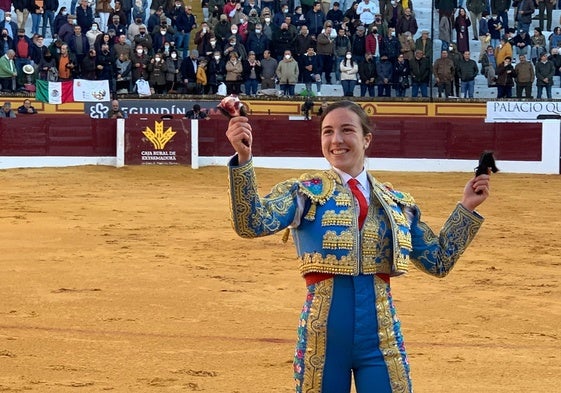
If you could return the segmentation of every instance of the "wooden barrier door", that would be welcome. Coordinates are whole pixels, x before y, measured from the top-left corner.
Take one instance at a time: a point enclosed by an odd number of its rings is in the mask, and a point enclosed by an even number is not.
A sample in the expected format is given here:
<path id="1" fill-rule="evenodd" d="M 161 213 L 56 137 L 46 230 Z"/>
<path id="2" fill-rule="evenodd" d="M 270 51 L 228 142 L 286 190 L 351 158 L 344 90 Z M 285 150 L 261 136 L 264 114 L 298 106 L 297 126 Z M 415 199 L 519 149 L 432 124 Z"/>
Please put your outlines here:
<path id="1" fill-rule="evenodd" d="M 125 165 L 191 165 L 190 120 L 179 117 L 156 115 L 130 115 L 125 122 Z"/>

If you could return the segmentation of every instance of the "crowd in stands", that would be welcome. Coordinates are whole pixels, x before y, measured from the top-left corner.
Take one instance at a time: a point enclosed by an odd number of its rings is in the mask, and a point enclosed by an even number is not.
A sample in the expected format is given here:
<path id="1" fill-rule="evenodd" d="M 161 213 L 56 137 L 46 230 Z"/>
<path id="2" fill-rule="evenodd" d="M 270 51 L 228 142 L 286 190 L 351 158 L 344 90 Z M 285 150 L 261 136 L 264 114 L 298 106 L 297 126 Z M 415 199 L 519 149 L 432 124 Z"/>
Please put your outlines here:
<path id="1" fill-rule="evenodd" d="M 544 28 L 551 30 L 552 11 L 556 4 L 550 0 L 439 0 L 434 3 L 438 13 L 438 38 L 442 43 L 442 51 L 433 55 L 433 42 L 429 30 L 419 29 L 419 25 L 429 25 L 431 21 L 417 21 L 411 0 L 312 1 L 308 0 L 202 0 L 204 20 L 197 22 L 191 6 L 179 0 L 95 0 L 73 0 L 69 9 L 59 6 L 59 0 L 0 0 L 0 83 L 3 91 L 10 92 L 30 87 L 32 79 L 59 81 L 76 79 L 108 80 L 112 95 L 136 91 L 139 82 L 148 83 L 154 93 L 216 94 L 224 83 L 227 93 L 255 95 L 259 92 L 281 91 L 286 96 L 296 95 L 295 84 L 304 83 L 308 94 L 321 95 L 322 84 L 341 84 L 344 96 L 353 96 L 357 85 L 360 96 L 381 97 L 428 96 L 430 84 L 437 86 L 440 97 L 460 96 L 473 98 L 475 77 L 480 73 L 486 76 L 490 87 L 497 86 L 498 98 L 512 96 L 514 85 L 517 97 L 530 97 L 532 85 L 537 84 L 539 99 L 544 89 L 550 99 L 554 75 L 561 75 L 561 28 L 557 26 L 547 40 L 543 33 Z M 470 57 L 470 41 L 479 41 L 483 49 L 477 61 Z M 538 15 L 539 25 L 530 31 L 533 15 Z M 31 32 L 25 30 L 29 14 L 32 20 Z M 515 21 L 509 21 L 508 13 L 514 7 Z M 23 72 L 26 65 L 33 65 L 34 73 Z"/>

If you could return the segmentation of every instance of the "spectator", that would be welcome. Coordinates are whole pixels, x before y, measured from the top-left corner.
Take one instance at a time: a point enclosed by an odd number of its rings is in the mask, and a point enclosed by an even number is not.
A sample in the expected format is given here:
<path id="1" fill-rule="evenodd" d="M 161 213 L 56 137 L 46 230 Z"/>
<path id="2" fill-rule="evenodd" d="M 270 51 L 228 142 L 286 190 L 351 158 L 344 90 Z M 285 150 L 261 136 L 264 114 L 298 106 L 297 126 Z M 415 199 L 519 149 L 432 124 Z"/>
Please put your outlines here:
<path id="1" fill-rule="evenodd" d="M 344 13 L 344 17 L 348 19 L 349 29 L 351 34 L 353 34 L 357 31 L 355 29 L 359 27 L 357 26 L 362 26 L 361 24 L 359 15 L 357 13 L 358 3 L 360 2 L 354 0 L 350 8 Z"/>
<path id="2" fill-rule="evenodd" d="M 135 20 L 134 18 L 134 23 L 132 23 L 128 26 L 127 33 L 127 38 L 129 42 L 133 42 L 134 41 L 134 37 L 139 34 L 141 26 L 145 26 L 141 18 L 136 18 Z"/>
<path id="3" fill-rule="evenodd" d="M 466 50 L 463 54 L 463 58 L 459 61 L 458 71 L 461 82 L 461 91 L 463 95 L 463 98 L 473 98 L 474 94 L 474 81 L 479 71 L 478 67 L 474 60 L 470 59 L 470 52 Z"/>
<path id="4" fill-rule="evenodd" d="M 439 21 L 439 38 L 442 44 L 442 50 L 446 50 L 452 42 L 452 24 L 447 16 L 442 16 Z"/>
<path id="5" fill-rule="evenodd" d="M 341 62 L 345 60 L 345 55 L 349 52 L 352 57 L 351 46 L 351 42 L 344 29 L 340 28 L 337 33 L 337 36 L 334 41 L 335 61 L 335 72 L 336 80 L 341 81 L 341 75 L 340 66 Z"/>
<path id="6" fill-rule="evenodd" d="M 111 22 L 107 27 L 107 31 L 113 30 L 115 34 L 116 37 L 120 37 L 121 35 L 125 35 L 125 38 L 127 33 L 127 29 L 125 25 L 121 23 L 121 17 L 117 14 L 113 13 L 111 17 Z"/>
<path id="7" fill-rule="evenodd" d="M 271 19 L 270 14 L 267 14 L 268 10 L 268 9 L 264 8 L 262 12 L 262 17 L 261 15 L 263 32 L 267 37 L 268 38 L 270 42 L 273 38 L 273 34 L 274 26 Z"/>
<path id="8" fill-rule="evenodd" d="M 139 31 L 138 35 L 135 36 L 133 40 L 132 47 L 137 47 L 135 46 L 140 45 L 145 48 L 146 48 L 149 53 L 152 52 L 153 48 L 153 43 L 151 35 L 147 33 L 147 28 L 144 24 L 139 26 Z"/>
<path id="9" fill-rule="evenodd" d="M 147 50 L 141 45 L 136 45 L 135 52 L 131 55 L 132 71 L 132 84 L 136 87 L 136 82 L 141 78 L 147 81 L 149 76 L 148 69 L 148 65 L 150 62 L 150 58 L 147 53 Z"/>
<path id="10" fill-rule="evenodd" d="M 249 33 L 249 36 L 246 44 L 246 48 L 248 52 L 253 51 L 257 59 L 260 60 L 263 58 L 264 51 L 269 49 L 270 44 L 268 39 L 265 34 L 263 34 L 261 22 L 255 25 L 255 30 Z"/>
<path id="11" fill-rule="evenodd" d="M 175 46 L 178 51 L 182 52 L 183 56 L 184 60 L 188 55 L 190 40 L 190 36 L 191 32 L 196 26 L 196 21 L 195 17 L 192 13 L 192 8 L 190 4 L 184 7 L 183 11 L 178 14 L 175 24 L 176 34 Z"/>
<path id="12" fill-rule="evenodd" d="M 361 62 L 365 58 L 365 54 L 367 53 L 366 47 L 365 26 L 358 26 L 355 33 L 351 39 L 351 48 L 353 55 L 353 59 L 357 62 Z M 374 52 L 368 52 L 372 54 Z M 379 40 L 378 43 L 381 45 Z"/>
<path id="13" fill-rule="evenodd" d="M 92 8 L 88 5 L 88 0 L 80 0 L 80 7 L 76 7 L 76 17 L 77 23 L 81 28 L 83 32 L 87 32 L 90 29 L 93 22 L 94 21 L 93 16 Z"/>
<path id="14" fill-rule="evenodd" d="M 459 52 L 462 53 L 470 50 L 469 37 L 469 26 L 471 26 L 471 21 L 464 8 L 460 8 L 457 16 L 454 22 L 454 28 L 456 32 L 457 38 L 457 47 Z"/>
<path id="15" fill-rule="evenodd" d="M 239 95 L 241 92 L 241 86 L 243 71 L 243 67 L 238 55 L 237 51 L 230 51 L 228 55 L 229 59 L 225 65 L 226 74 L 225 81 L 227 89 L 227 94 L 234 94 Z"/>
<path id="16" fill-rule="evenodd" d="M 131 87 L 132 73 L 131 75 L 132 67 L 132 63 L 127 54 L 122 53 L 119 57 L 115 62 L 116 82 L 115 90 L 117 94 L 127 94 L 131 91 Z"/>
<path id="17" fill-rule="evenodd" d="M 35 66 L 36 65 L 40 62 L 45 53 L 49 52 L 49 48 L 44 45 L 44 37 L 36 34 L 33 38 L 32 41 L 32 58 L 31 58 Z"/>
<path id="18" fill-rule="evenodd" d="M 262 72 L 261 73 L 261 89 L 270 89 L 275 88 L 276 71 L 278 64 L 277 60 L 271 56 L 270 50 L 265 50 L 264 53 L 263 58 L 261 61 Z"/>
<path id="19" fill-rule="evenodd" d="M 131 46 L 127 43 L 125 34 L 121 34 L 118 39 L 118 42 L 113 46 L 112 50 L 114 54 L 114 55 L 117 59 L 119 57 L 121 53 L 127 54 L 130 58 L 132 50 Z"/>
<path id="20" fill-rule="evenodd" d="M 302 59 L 301 63 L 299 64 L 300 76 L 302 80 L 305 85 L 309 96 L 312 91 L 312 83 L 316 83 L 316 92 L 318 96 L 321 96 L 321 62 L 320 58 L 315 52 L 313 46 L 310 45 Z"/>
<path id="21" fill-rule="evenodd" d="M 181 84 L 181 66 L 183 61 L 176 50 L 172 49 L 169 56 L 163 58 L 166 65 L 166 75 L 165 73 L 166 85 L 165 90 L 170 94 L 175 94 Z"/>
<path id="22" fill-rule="evenodd" d="M 480 48 L 485 48 L 491 41 L 491 36 L 489 32 L 489 24 L 488 24 L 490 17 L 489 18 L 489 13 L 487 11 L 483 11 L 481 19 L 479 20 L 478 33 L 478 37 L 480 44 Z"/>
<path id="23" fill-rule="evenodd" d="M 316 37 L 322 32 L 323 26 L 325 22 L 325 18 L 324 14 L 321 10 L 321 2 L 315 1 L 311 10 L 307 12 L 306 16 L 306 20 L 309 31 L 311 35 Z"/>
<path id="24" fill-rule="evenodd" d="M 67 7 L 61 7 L 57 14 L 56 14 L 53 25 L 51 25 L 51 34 L 53 39 L 56 38 L 60 38 L 59 36 L 59 32 L 63 25 L 68 24 L 68 14 L 66 8 Z"/>
<path id="25" fill-rule="evenodd" d="M 333 68 L 334 44 L 334 40 L 331 36 L 331 29 L 333 29 L 329 26 L 324 29 L 322 33 L 317 36 L 317 45 L 316 50 L 321 59 L 322 71 L 325 76 L 325 80 L 327 84 L 331 84 L 331 75 Z"/>
<path id="26" fill-rule="evenodd" d="M 86 37 L 88 41 L 89 46 L 92 48 L 94 47 L 96 40 L 98 36 L 103 34 L 101 30 L 100 32 L 99 25 L 95 22 L 93 22 L 91 28 L 86 33 Z"/>
<path id="27" fill-rule="evenodd" d="M 454 64 L 455 72 L 454 78 L 454 82 L 452 86 L 452 95 L 457 97 L 461 97 L 460 85 L 459 68 L 460 62 L 463 58 L 462 54 L 460 54 L 457 50 L 456 44 L 452 43 L 448 48 L 449 52 L 449 56 L 452 60 Z"/>
<path id="28" fill-rule="evenodd" d="M 359 17 L 362 24 L 368 26 L 374 22 L 375 15 L 380 12 L 379 5 L 374 1 L 366 0 L 362 0 L 358 5 L 356 12 Z"/>
<path id="29" fill-rule="evenodd" d="M 58 81 L 58 72 L 56 69 L 56 60 L 52 55 L 50 51 L 45 51 L 43 58 L 39 61 L 38 66 L 38 79 L 43 80 L 50 81 L 54 81 L 52 82 Z"/>
<path id="30" fill-rule="evenodd" d="M 206 111 L 202 111 L 200 105 L 198 104 L 194 104 L 191 110 L 187 111 L 185 115 L 185 118 L 190 119 L 209 119 L 208 113 Z"/>
<path id="31" fill-rule="evenodd" d="M 131 13 L 133 6 L 133 2 L 137 0 L 121 0 L 120 5 L 125 16 L 125 18 L 124 22 L 126 26 L 130 25 L 131 21 Z M 114 3 L 117 4 L 117 2 Z"/>
<path id="32" fill-rule="evenodd" d="M 512 47 L 511 43 L 508 40 L 506 36 L 502 36 L 499 46 L 495 49 L 495 56 L 497 64 L 504 62 L 504 60 L 507 56 L 512 58 L 513 54 Z"/>
<path id="33" fill-rule="evenodd" d="M 529 56 L 529 49 L 531 48 L 532 42 L 530 37 L 524 29 L 520 29 L 517 34 L 512 41 L 517 55 L 524 54 Z"/>
<path id="34" fill-rule="evenodd" d="M 473 40 L 477 40 L 477 37 L 481 34 L 478 31 L 478 27 L 480 26 L 483 12 L 487 10 L 487 0 L 467 0 L 467 8 L 469 12 L 471 23 L 472 30 L 473 34 Z"/>
<path id="35" fill-rule="evenodd" d="M 30 7 L 30 11 L 32 19 L 32 24 L 31 33 L 32 35 L 39 34 L 39 27 L 44 11 L 43 7 L 39 5 L 33 0 L 31 5 Z"/>
<path id="36" fill-rule="evenodd" d="M 127 16 L 123 9 L 122 8 L 122 4 L 119 0 L 115 0 L 114 3 L 114 8 L 112 13 L 111 11 L 110 17 L 112 21 L 114 26 L 118 25 L 115 22 L 115 16 L 119 16 L 119 25 L 123 26 L 126 33 L 126 26 L 128 25 L 128 21 Z M 116 30 L 116 31 L 119 35 L 121 32 Z"/>
<path id="37" fill-rule="evenodd" d="M 4 21 L 5 14 L 6 12 L 10 13 L 11 11 L 12 5 L 12 1 L 10 0 L 0 0 L 0 21 Z"/>
<path id="38" fill-rule="evenodd" d="M 243 8 L 243 13 L 247 15 L 250 15 L 252 11 L 255 11 L 257 14 L 258 16 L 261 11 L 260 7 L 256 4 L 256 0 L 249 0 L 244 3 L 245 4 Z"/>
<path id="39" fill-rule="evenodd" d="M 25 29 L 28 17 L 33 7 L 33 0 L 13 0 L 12 4 L 15 11 L 17 15 L 17 20 L 18 28 Z"/>
<path id="40" fill-rule="evenodd" d="M 250 51 L 248 54 L 248 59 L 242 61 L 243 69 L 243 78 L 245 85 L 245 94 L 254 97 L 257 93 L 259 81 L 261 80 L 261 70 L 262 70 L 260 61 L 256 59 L 256 56 L 254 52 Z"/>
<path id="41" fill-rule="evenodd" d="M 502 22 L 497 14 L 493 13 L 491 17 L 488 21 L 488 29 L 491 39 L 490 43 L 493 48 L 497 48 L 499 46 L 501 37 L 501 32 L 503 28 Z"/>
<path id="42" fill-rule="evenodd" d="M 111 107 L 107 114 L 107 118 L 110 119 L 126 118 L 127 117 L 120 107 L 120 104 L 118 100 L 112 100 L 111 103 Z"/>
<path id="43" fill-rule="evenodd" d="M 0 59 L 0 81 L 3 92 L 15 92 L 15 79 L 17 75 L 17 71 L 16 66 L 14 61 L 15 55 L 15 50 L 9 49 Z"/>
<path id="44" fill-rule="evenodd" d="M 393 87 L 396 92 L 396 97 L 404 97 L 406 92 L 410 85 L 409 74 L 410 76 L 409 62 L 403 54 L 398 56 L 398 61 L 395 63 L 393 73 Z"/>
<path id="45" fill-rule="evenodd" d="M 425 57 L 423 52 L 416 49 L 414 58 L 409 62 L 410 72 L 411 77 L 412 97 L 417 97 L 420 90 L 422 97 L 428 97 L 428 87 L 430 79 L 431 73 L 431 64 L 429 59 Z"/>
<path id="46" fill-rule="evenodd" d="M 13 38 L 9 37 L 8 33 L 5 28 L 1 30 L 0 41 L 0 56 L 5 54 L 9 49 L 14 49 L 14 45 Z"/>
<path id="47" fill-rule="evenodd" d="M 396 1 L 392 1 L 389 7 L 385 7 L 385 11 L 384 18 L 388 25 L 390 27 L 395 29 L 397 25 L 398 21 L 399 21 L 403 14 L 403 7 L 401 2 Z"/>
<path id="48" fill-rule="evenodd" d="M 493 87 L 496 83 L 496 74 L 497 62 L 494 51 L 492 46 L 488 46 L 486 50 L 483 55 L 479 61 L 481 64 L 481 72 L 487 79 L 488 87 Z M 509 57 L 508 55 L 504 58 Z"/>
<path id="49" fill-rule="evenodd" d="M 561 56 L 559 53 L 559 48 L 553 48 L 551 51 L 551 55 L 549 56 L 549 60 L 553 63 L 555 70 L 555 76 L 561 76 Z"/>
<path id="50" fill-rule="evenodd" d="M 333 24 L 334 31 L 338 31 L 339 29 L 342 25 L 344 17 L 344 15 L 341 9 L 340 8 L 340 3 L 336 1 L 335 1 L 331 10 L 329 10 L 326 14 L 326 20 L 331 20 Z"/>
<path id="51" fill-rule="evenodd" d="M 34 49 L 32 41 L 25 35 L 25 29 L 18 29 L 18 35 L 16 40 L 14 40 L 14 46 L 16 55 L 14 59 L 19 78 L 18 85 L 22 85 L 23 83 L 21 79 L 22 77 L 22 73 L 21 71 L 24 65 L 31 64 L 32 60 L 34 56 Z"/>
<path id="52" fill-rule="evenodd" d="M 399 41 L 396 36 L 395 29 L 390 27 L 388 30 L 388 34 L 383 39 L 383 46 L 382 44 L 383 51 L 388 57 L 389 61 L 393 63 L 396 61 L 398 56 L 401 52 L 401 46 Z"/>
<path id="53" fill-rule="evenodd" d="M 310 34 L 306 25 L 303 25 L 300 29 L 300 31 L 296 38 L 294 42 L 294 48 L 293 56 L 297 61 L 299 65 L 299 69 L 303 69 L 303 56 L 308 52 L 308 48 L 312 47 L 315 53 L 315 42 Z M 301 72 L 300 78 L 301 83 L 303 80 L 303 75 Z"/>
<path id="54" fill-rule="evenodd" d="M 508 12 L 511 6 L 511 0 L 491 0 L 491 10 L 492 14 L 497 16 L 503 26 L 505 34 L 509 27 Z M 517 19 L 515 16 L 515 20 Z"/>
<path id="55" fill-rule="evenodd" d="M 283 22 L 284 24 L 285 20 L 285 16 L 289 15 L 289 11 L 288 4 L 281 4 L 281 9 L 273 15 L 273 24 L 278 27 L 280 27 Z"/>
<path id="56" fill-rule="evenodd" d="M 104 34 L 98 35 L 94 44 L 94 49 L 95 49 L 97 53 L 101 52 L 101 48 L 102 44 L 106 44 L 108 45 L 110 50 L 112 50 L 114 46 L 114 41 L 110 36 L 110 35 L 106 33 Z"/>
<path id="57" fill-rule="evenodd" d="M 454 81 L 455 69 L 453 61 L 448 56 L 448 51 L 444 50 L 445 51 L 441 51 L 441 57 L 435 61 L 433 67 L 433 71 L 438 89 L 438 97 L 440 98 L 444 93 L 444 98 L 449 98 L 452 94 L 452 85 Z"/>
<path id="58" fill-rule="evenodd" d="M 294 10 L 294 12 L 292 20 L 294 25 L 299 29 L 300 29 L 304 26 L 306 26 L 306 18 L 302 8 L 302 6 L 296 6 Z"/>
<path id="59" fill-rule="evenodd" d="M 446 38 L 451 37 L 451 28 L 453 24 L 453 16 L 454 12 L 457 7 L 457 0 L 435 0 L 435 7 L 439 12 L 439 26 L 443 27 L 443 24 L 447 25 L 450 29 L 450 34 L 446 36 Z M 512 0 L 498 0 L 507 2 L 506 1 L 510 2 Z M 449 44 L 452 41 L 450 40 L 445 41 Z M 441 34 L 439 39 L 444 40 Z M 443 17 L 447 19 L 446 21 L 443 21 Z"/>
<path id="60" fill-rule="evenodd" d="M 365 97 L 367 91 L 370 97 L 375 97 L 375 87 L 377 74 L 376 73 L 376 64 L 371 53 L 367 53 L 364 58 L 359 64 L 360 95 L 361 97 Z"/>
<path id="61" fill-rule="evenodd" d="M 346 58 L 337 65 L 340 69 L 341 75 L 341 82 L 343 90 L 343 95 L 346 97 L 350 97 L 354 96 L 354 89 L 356 85 L 357 81 L 358 69 L 358 64 L 353 61 L 351 51 L 348 51 L 344 57 Z"/>
<path id="62" fill-rule="evenodd" d="M 552 92 L 553 78 L 555 71 L 554 66 L 552 62 L 548 60 L 548 53 L 542 53 L 540 60 L 535 67 L 535 72 L 537 88 L 537 99 L 541 99 L 543 90 L 545 87 L 548 100 L 552 98 Z"/>
<path id="63" fill-rule="evenodd" d="M 496 71 L 497 75 L 497 98 L 512 98 L 512 87 L 514 86 L 515 70 L 511 63 L 512 58 L 506 57 L 503 63 L 499 64 Z"/>
<path id="64" fill-rule="evenodd" d="M 135 0 L 133 3 L 132 14 L 132 18 L 136 20 L 138 17 L 143 23 L 147 21 L 146 15 L 147 17 L 146 11 L 148 7 L 148 1 L 146 0 Z M 153 2 L 156 3 L 156 1 Z"/>
<path id="65" fill-rule="evenodd" d="M 210 29 L 207 22 L 203 22 L 200 29 L 195 32 L 194 39 L 194 43 L 201 56 L 210 57 L 215 49 L 210 45 L 210 40 L 216 38 Z"/>
<path id="66" fill-rule="evenodd" d="M 275 31 L 271 45 L 276 58 L 279 61 L 281 61 L 284 55 L 287 50 L 292 52 L 294 49 L 294 43 L 296 36 L 291 33 L 288 29 L 288 25 L 283 22 L 280 28 Z"/>
<path id="67" fill-rule="evenodd" d="M 418 27 L 417 20 L 412 14 L 411 8 L 405 8 L 403 12 L 403 16 L 398 19 L 396 26 L 396 32 L 399 37 L 406 32 L 410 32 L 413 37 L 417 33 Z"/>
<path id="68" fill-rule="evenodd" d="M 82 34 L 82 28 L 79 24 L 74 27 L 74 33 L 69 39 L 68 46 L 70 50 L 76 57 L 77 62 L 81 65 L 83 60 L 89 52 L 89 44 L 88 40 L 84 34 Z M 78 76 L 82 73 L 79 66 L 75 71 Z"/>
<path id="69" fill-rule="evenodd" d="M 291 51 L 287 50 L 286 49 L 283 60 L 279 62 L 276 72 L 280 87 L 285 96 L 293 96 L 295 93 L 295 85 L 298 81 L 299 69 L 297 63 L 292 56 Z"/>
<path id="70" fill-rule="evenodd" d="M 199 61 L 199 54 L 197 50 L 193 48 L 187 58 L 183 59 L 180 71 L 183 82 L 185 88 L 187 93 L 195 93 L 196 89 L 197 72 Z"/>
<path id="71" fill-rule="evenodd" d="M 161 53 L 156 53 L 149 63 L 148 67 L 148 71 L 150 75 L 149 81 L 150 85 L 154 90 L 156 94 L 161 94 L 164 92 L 166 84 L 166 75 L 167 67 Z"/>
<path id="72" fill-rule="evenodd" d="M 515 68 L 516 92 L 516 98 L 522 98 L 523 91 L 525 94 L 525 98 L 532 98 L 531 92 L 532 90 L 532 86 L 535 76 L 534 67 L 531 62 L 527 61 L 526 56 L 524 55 L 519 56 L 519 61 Z"/>
<path id="73" fill-rule="evenodd" d="M 66 23 L 62 24 L 58 31 L 58 38 L 64 42 L 64 43 L 68 43 L 70 39 L 70 38 L 74 33 L 74 27 L 77 23 L 76 19 L 74 15 L 67 15 L 66 19 L 68 19 Z"/>
<path id="74" fill-rule="evenodd" d="M 561 47 L 561 26 L 560 28 L 559 26 L 554 28 L 553 32 L 549 37 L 549 41 L 550 49 L 555 48 Z"/>
<path id="75" fill-rule="evenodd" d="M 22 114 L 23 115 L 35 115 L 37 112 L 38 111 L 34 109 L 36 108 L 32 106 L 30 101 L 27 99 L 26 98 L 23 102 L 23 106 L 22 104 L 18 109 L 18 113 Z"/>
<path id="76" fill-rule="evenodd" d="M 83 59 L 80 63 L 80 78 L 90 80 L 97 80 L 97 64 L 96 53 L 95 49 L 91 49 L 88 53 Z"/>
<path id="77" fill-rule="evenodd" d="M 405 60 L 410 61 L 413 59 L 415 51 L 415 40 L 414 42 L 412 35 L 411 37 L 411 32 L 408 31 L 400 35 L 399 39 L 401 51 L 401 54 L 404 56 Z"/>
<path id="78" fill-rule="evenodd" d="M 112 94 L 116 92 L 115 76 L 116 76 L 115 60 L 114 56 L 110 51 L 108 44 L 102 44 L 100 53 L 97 53 L 96 65 L 97 71 L 97 79 L 102 80 L 108 80 Z"/>
<path id="79" fill-rule="evenodd" d="M 520 0 L 518 7 L 517 13 L 518 17 L 518 27 L 523 30 L 527 33 L 529 33 L 529 29 L 532 22 L 532 17 L 535 11 L 535 6 L 534 0 Z"/>
<path id="80" fill-rule="evenodd" d="M 207 73 L 207 66 L 208 62 L 205 57 L 198 58 L 198 63 L 196 75 L 196 89 L 195 94 L 204 94 L 204 92 L 207 87 L 208 82 Z"/>
<path id="81" fill-rule="evenodd" d="M 376 65 L 377 82 L 378 88 L 378 97 L 391 97 L 391 84 L 393 73 L 393 65 L 386 54 L 382 54 L 380 61 Z"/>
<path id="82" fill-rule="evenodd" d="M 114 11 L 111 5 L 111 0 L 96 0 L 96 12 L 99 16 L 99 21 L 100 25 L 99 26 L 101 31 L 106 32 L 108 27 L 109 20 L 110 14 Z"/>
<path id="83" fill-rule="evenodd" d="M 2 107 L 2 110 L 0 110 L 0 118 L 16 118 L 16 114 L 15 113 L 11 108 L 11 103 L 6 101 Z M 1 72 L 1 67 L 0 69 L 0 74 Z"/>
<path id="84" fill-rule="evenodd" d="M 542 30 L 538 27 L 534 27 L 534 33 L 531 39 L 532 44 L 531 49 L 531 59 L 533 64 L 536 64 L 542 52 L 547 52 L 546 47 L 546 41 L 545 37 L 542 33 Z"/>
<path id="85" fill-rule="evenodd" d="M 247 53 L 242 43 L 238 39 L 235 35 L 231 35 L 228 40 L 224 47 L 223 53 L 225 57 L 229 58 L 229 54 L 234 51 L 238 55 L 237 59 L 241 61 L 242 60 L 247 58 Z"/>
<path id="86" fill-rule="evenodd" d="M 546 27 L 547 31 L 551 31 L 552 23 L 552 18 L 553 10 L 555 6 L 556 2 L 555 0 L 536 0 L 539 12 L 538 14 L 539 26 L 542 32 L 544 29 L 544 20 L 547 20 L 547 24 Z"/>
<path id="87" fill-rule="evenodd" d="M 216 94 L 218 90 L 218 86 L 225 81 L 226 72 L 225 68 L 225 64 L 220 51 L 215 51 L 208 65 L 208 76 L 209 74 L 208 83 L 208 93 L 212 94 Z"/>
<path id="88" fill-rule="evenodd" d="M 162 20 L 167 20 L 165 15 L 163 11 L 163 7 L 157 7 L 155 11 L 155 13 L 151 14 L 151 15 L 148 20 L 147 25 L 148 32 L 152 35 L 156 28 L 156 27 L 160 26 Z M 157 3 L 156 1 L 152 1 L 152 6 L 153 6 Z"/>
<path id="89" fill-rule="evenodd" d="M 433 43 L 431 38 L 429 38 L 429 31 L 427 30 L 422 30 L 421 37 L 417 38 L 415 42 L 415 50 L 422 50 L 424 54 L 425 58 L 426 57 L 430 60 L 432 60 L 433 56 Z"/>
<path id="90" fill-rule="evenodd" d="M 16 23 L 12 21 L 11 14 L 11 12 L 5 12 L 4 17 L 4 18 L 0 23 L 0 29 L 3 30 L 5 29 L 7 31 L 8 35 L 11 39 L 15 39 L 16 35 L 17 37 L 17 32 L 18 28 Z"/>

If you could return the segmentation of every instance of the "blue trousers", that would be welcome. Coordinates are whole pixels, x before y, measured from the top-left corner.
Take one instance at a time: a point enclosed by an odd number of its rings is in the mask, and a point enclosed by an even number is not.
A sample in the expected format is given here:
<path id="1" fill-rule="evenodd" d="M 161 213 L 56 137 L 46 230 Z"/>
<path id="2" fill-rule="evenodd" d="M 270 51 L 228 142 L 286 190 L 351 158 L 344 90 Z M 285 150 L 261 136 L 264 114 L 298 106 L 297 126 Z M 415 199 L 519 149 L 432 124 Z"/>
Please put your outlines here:
<path id="1" fill-rule="evenodd" d="M 357 393 L 392 393 L 392 385 L 403 387 L 400 391 L 412 392 L 407 360 L 398 321 L 395 315 L 388 284 L 371 275 L 347 276 L 337 276 L 308 287 L 307 301 L 304 306 L 299 331 L 299 339 L 295 359 L 296 392 L 317 393 L 348 393 L 351 389 L 351 380 L 353 375 Z M 379 321 L 383 321 L 383 326 L 379 326 Z"/>

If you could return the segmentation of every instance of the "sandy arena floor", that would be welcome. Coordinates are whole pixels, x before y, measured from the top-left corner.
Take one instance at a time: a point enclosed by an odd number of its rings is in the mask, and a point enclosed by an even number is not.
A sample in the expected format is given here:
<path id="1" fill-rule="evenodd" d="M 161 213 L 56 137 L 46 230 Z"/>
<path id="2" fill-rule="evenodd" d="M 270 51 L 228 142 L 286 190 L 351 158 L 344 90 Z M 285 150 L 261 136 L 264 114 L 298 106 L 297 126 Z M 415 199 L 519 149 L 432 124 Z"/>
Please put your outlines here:
<path id="1" fill-rule="evenodd" d="M 205 168 L 195 171 L 185 167 L 82 167 L 54 169 L 23 169 L 0 171 L 0 392 L 152 392 L 201 391 L 213 393 L 292 393 L 292 360 L 298 317 L 306 290 L 298 273 L 293 243 L 282 244 L 281 235 L 245 241 L 235 235 L 229 222 L 226 167 Z M 492 196 L 479 210 L 487 219 L 481 231 L 452 274 L 442 281 L 412 269 L 409 275 L 392 281 L 411 362 L 416 393 L 549 393 L 559 391 L 561 379 L 561 256 L 558 231 L 561 226 L 561 176 L 496 174 L 492 180 Z M 469 174 L 413 174 L 384 172 L 375 174 L 379 179 L 392 182 L 395 188 L 413 193 L 422 208 L 424 218 L 437 232 L 459 197 Z M 301 171 L 257 170 L 263 194 L 275 183 L 299 175 Z"/>

